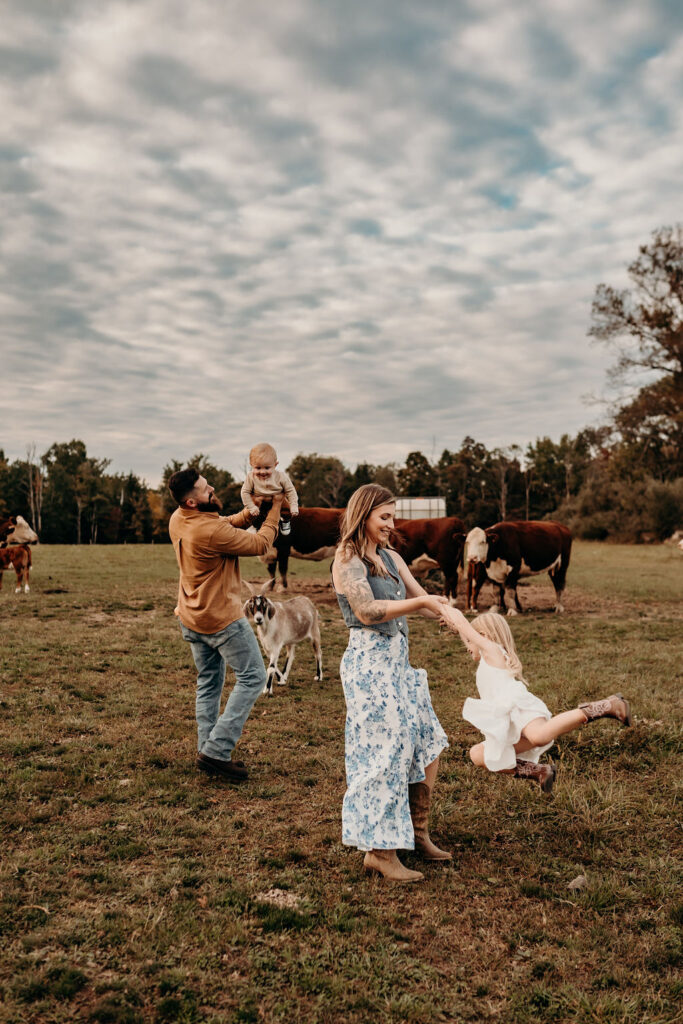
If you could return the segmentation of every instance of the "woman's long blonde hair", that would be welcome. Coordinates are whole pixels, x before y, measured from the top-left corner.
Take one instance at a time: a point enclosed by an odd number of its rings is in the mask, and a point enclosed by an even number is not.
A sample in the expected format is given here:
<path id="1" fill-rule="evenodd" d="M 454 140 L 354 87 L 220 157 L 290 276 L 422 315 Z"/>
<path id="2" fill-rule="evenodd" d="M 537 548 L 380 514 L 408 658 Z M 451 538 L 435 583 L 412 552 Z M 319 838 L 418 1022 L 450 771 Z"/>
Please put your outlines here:
<path id="1" fill-rule="evenodd" d="M 471 622 L 472 627 L 481 635 L 498 644 L 503 648 L 508 656 L 510 670 L 515 678 L 524 681 L 522 663 L 517 653 L 513 636 L 506 619 L 500 614 L 493 612 L 486 612 L 475 617 Z"/>
<path id="2" fill-rule="evenodd" d="M 367 556 L 367 540 L 365 529 L 366 521 L 373 510 L 382 505 L 395 503 L 395 497 L 388 489 L 378 484 L 370 483 L 360 487 L 351 495 L 340 522 L 340 540 L 339 547 L 343 557 L 350 558 L 356 555 L 369 567 L 372 575 L 377 575 L 381 572 Z"/>

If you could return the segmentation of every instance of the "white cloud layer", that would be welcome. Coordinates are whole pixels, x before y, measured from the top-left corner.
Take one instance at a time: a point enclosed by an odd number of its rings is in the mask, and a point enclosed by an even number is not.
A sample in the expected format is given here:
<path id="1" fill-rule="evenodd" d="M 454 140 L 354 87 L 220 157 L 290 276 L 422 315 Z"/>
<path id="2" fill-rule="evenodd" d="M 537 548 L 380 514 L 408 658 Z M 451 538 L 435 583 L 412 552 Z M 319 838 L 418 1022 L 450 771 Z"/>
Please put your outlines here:
<path id="1" fill-rule="evenodd" d="M 239 475 L 251 443 L 265 438 L 275 444 L 284 465 L 299 451 L 335 454 L 347 462 L 403 460 L 410 449 L 436 455 L 468 434 L 492 446 L 576 431 L 596 418 L 581 396 L 602 389 L 610 355 L 586 339 L 594 287 L 601 281 L 624 285 L 625 268 L 656 227 L 680 220 L 680 155 L 683 150 L 683 8 L 662 0 L 477 0 L 477 4 L 289 0 L 285 3 L 72 0 L 58 5 L 16 0 L 5 7 L 0 26 L 0 185 L 5 215 L 0 229 L 3 405 L 0 445 L 9 457 L 77 436 L 116 470 L 132 469 L 156 484 L 165 463 L 201 450 Z"/>

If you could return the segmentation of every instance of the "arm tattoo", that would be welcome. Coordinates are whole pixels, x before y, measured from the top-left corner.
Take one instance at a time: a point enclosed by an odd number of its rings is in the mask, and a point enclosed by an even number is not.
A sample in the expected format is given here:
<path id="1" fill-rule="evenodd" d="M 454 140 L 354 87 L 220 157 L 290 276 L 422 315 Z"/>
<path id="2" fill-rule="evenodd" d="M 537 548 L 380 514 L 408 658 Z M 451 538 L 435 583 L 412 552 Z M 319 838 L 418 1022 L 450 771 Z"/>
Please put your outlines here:
<path id="1" fill-rule="evenodd" d="M 385 600 L 376 600 L 368 582 L 364 567 L 359 558 L 355 557 L 348 562 L 340 566 L 339 573 L 343 592 L 347 598 L 355 615 L 362 621 L 366 621 L 370 624 L 380 623 L 387 613 L 389 602 Z"/>

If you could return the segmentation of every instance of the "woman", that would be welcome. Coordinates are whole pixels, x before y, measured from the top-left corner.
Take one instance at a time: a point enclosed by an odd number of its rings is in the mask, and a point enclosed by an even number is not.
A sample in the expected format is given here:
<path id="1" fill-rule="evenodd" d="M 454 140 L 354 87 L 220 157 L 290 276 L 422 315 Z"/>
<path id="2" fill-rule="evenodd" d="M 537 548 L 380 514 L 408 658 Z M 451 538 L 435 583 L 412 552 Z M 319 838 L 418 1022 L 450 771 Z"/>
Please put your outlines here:
<path id="1" fill-rule="evenodd" d="M 422 873 L 408 870 L 398 859 L 396 849 L 417 849 L 426 860 L 451 861 L 451 854 L 438 849 L 429 838 L 427 824 L 431 795 L 438 769 L 439 753 L 449 745 L 432 707 L 425 670 L 414 670 L 409 663 L 406 614 L 418 613 L 438 619 L 446 598 L 428 595 L 415 580 L 400 555 L 388 547 L 394 522 L 395 500 L 390 491 L 374 483 L 359 488 L 351 497 L 341 522 L 341 537 L 332 568 L 333 582 L 344 619 L 349 629 L 349 642 L 341 662 L 340 671 L 347 708 L 346 731 L 346 760 L 347 788 L 342 809 L 343 843 L 365 851 L 364 867 L 394 881 L 411 882 L 423 879 Z"/>

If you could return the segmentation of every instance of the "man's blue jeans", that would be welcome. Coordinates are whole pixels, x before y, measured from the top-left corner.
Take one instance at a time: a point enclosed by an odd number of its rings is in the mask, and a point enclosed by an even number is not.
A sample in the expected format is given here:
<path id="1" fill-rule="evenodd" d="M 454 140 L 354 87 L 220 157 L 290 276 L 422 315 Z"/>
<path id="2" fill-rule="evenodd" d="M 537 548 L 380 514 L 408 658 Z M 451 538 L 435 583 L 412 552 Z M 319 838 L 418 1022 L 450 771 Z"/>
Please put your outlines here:
<path id="1" fill-rule="evenodd" d="M 214 758 L 228 760 L 241 735 L 244 724 L 257 698 L 264 688 L 266 679 L 266 670 L 257 640 L 246 618 L 240 618 L 215 634 L 203 634 L 195 632 L 181 623 L 182 636 L 190 643 L 197 671 L 196 714 L 198 733 L 198 751 Z M 236 681 L 222 715 L 219 719 L 220 704 L 225 677 L 226 664 L 235 671 Z"/>

